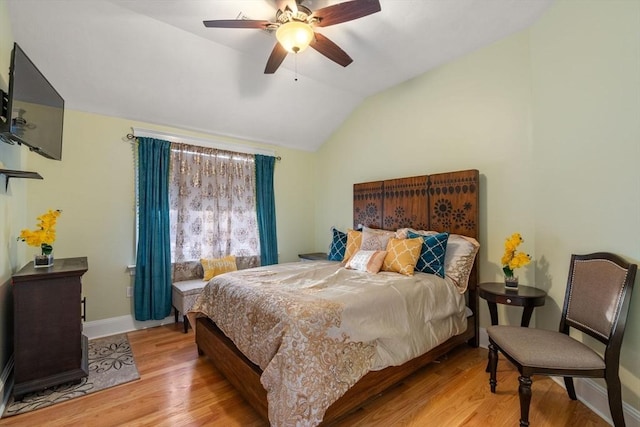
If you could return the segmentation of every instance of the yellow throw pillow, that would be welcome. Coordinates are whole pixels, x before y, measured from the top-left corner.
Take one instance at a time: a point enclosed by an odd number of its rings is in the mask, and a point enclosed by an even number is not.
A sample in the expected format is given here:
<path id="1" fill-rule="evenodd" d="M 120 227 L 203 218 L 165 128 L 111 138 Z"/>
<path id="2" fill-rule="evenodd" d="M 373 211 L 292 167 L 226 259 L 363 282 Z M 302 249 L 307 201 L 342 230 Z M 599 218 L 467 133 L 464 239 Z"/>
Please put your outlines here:
<path id="1" fill-rule="evenodd" d="M 387 254 L 384 260 L 382 268 L 383 271 L 397 272 L 408 276 L 412 276 L 417 262 L 420 255 L 423 242 L 422 238 L 402 239 L 391 238 L 388 243 L 386 248 Z"/>
<path id="2" fill-rule="evenodd" d="M 349 260 L 360 248 L 362 240 L 362 232 L 351 229 L 347 229 L 347 243 L 345 253 L 343 260 L 343 263 Z"/>
<path id="3" fill-rule="evenodd" d="M 204 275 L 203 280 L 208 281 L 214 277 L 221 274 L 237 270 L 236 260 L 235 256 L 232 255 L 221 258 L 213 259 L 209 259 L 203 258 L 200 260 L 204 271 Z"/>

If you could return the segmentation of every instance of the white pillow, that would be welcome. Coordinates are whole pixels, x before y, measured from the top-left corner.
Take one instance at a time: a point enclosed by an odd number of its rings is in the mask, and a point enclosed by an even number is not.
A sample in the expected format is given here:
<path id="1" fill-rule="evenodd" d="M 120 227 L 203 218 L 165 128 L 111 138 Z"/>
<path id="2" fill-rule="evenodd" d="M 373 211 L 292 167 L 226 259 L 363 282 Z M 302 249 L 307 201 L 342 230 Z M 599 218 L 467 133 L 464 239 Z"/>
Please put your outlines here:
<path id="1" fill-rule="evenodd" d="M 410 231 L 416 234 L 427 235 L 434 234 L 438 234 L 434 231 L 416 230 L 417 229 L 407 228 L 401 228 L 396 230 L 395 234 L 395 238 L 400 239 L 406 239 L 407 237 L 408 232 Z"/>
<path id="2" fill-rule="evenodd" d="M 387 253 L 386 251 L 376 251 L 358 250 L 347 262 L 344 268 L 372 273 L 374 274 L 379 272 Z"/>

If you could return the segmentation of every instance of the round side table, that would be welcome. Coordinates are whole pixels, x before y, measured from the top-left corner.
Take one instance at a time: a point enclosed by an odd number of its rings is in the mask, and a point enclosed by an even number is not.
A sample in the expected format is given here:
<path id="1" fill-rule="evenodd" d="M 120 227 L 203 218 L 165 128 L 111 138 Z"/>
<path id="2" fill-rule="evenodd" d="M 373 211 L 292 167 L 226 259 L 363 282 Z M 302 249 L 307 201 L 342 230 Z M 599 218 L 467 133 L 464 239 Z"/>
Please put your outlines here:
<path id="1" fill-rule="evenodd" d="M 503 282 L 492 282 L 488 283 L 481 283 L 479 286 L 479 296 L 487 301 L 488 306 L 491 318 L 491 325 L 498 325 L 497 304 L 502 304 L 523 307 L 521 326 L 528 327 L 534 308 L 538 306 L 544 306 L 547 293 L 545 291 L 533 287 L 520 285 L 516 288 L 506 288 Z"/>

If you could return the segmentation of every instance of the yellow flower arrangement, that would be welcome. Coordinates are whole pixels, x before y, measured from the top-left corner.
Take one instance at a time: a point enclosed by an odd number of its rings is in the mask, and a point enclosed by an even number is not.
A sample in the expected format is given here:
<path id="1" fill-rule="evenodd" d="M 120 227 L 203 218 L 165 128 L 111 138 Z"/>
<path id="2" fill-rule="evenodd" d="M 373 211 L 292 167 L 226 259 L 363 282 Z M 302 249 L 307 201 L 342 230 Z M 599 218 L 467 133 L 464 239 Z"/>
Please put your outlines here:
<path id="1" fill-rule="evenodd" d="M 56 238 L 55 226 L 57 219 L 61 215 L 61 210 L 50 210 L 36 218 L 39 222 L 37 226 L 38 228 L 32 231 L 24 228 L 19 235 L 18 240 L 26 242 L 29 246 L 40 247 L 43 255 L 50 255 L 53 249 L 52 245 Z"/>
<path id="2" fill-rule="evenodd" d="M 504 254 L 502 257 L 501 262 L 503 266 L 503 270 L 505 277 L 511 278 L 514 277 L 514 271 L 516 268 L 523 267 L 529 264 L 531 260 L 531 256 L 522 252 L 517 252 L 517 247 L 524 241 L 519 233 L 515 233 L 506 239 L 504 244 L 505 250 Z"/>

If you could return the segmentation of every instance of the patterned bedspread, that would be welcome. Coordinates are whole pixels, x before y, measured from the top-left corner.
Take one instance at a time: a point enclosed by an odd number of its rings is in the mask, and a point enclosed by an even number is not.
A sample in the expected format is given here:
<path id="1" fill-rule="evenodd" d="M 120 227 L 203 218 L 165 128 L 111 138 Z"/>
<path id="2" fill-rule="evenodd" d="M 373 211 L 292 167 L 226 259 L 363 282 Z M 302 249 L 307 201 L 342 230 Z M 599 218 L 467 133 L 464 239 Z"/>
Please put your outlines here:
<path id="1" fill-rule="evenodd" d="M 466 329 L 464 298 L 450 281 L 430 274 L 418 273 L 411 277 L 387 272 L 372 274 L 346 269 L 336 262 L 296 262 L 233 272 L 217 276 L 208 284 L 190 312 L 190 316 L 208 316 L 235 343 L 238 349 L 263 370 L 261 381 L 267 392 L 270 423 L 275 426 L 316 425 L 320 423 L 327 408 L 370 370 L 378 370 L 393 365 L 399 365 L 427 351 Z"/>

